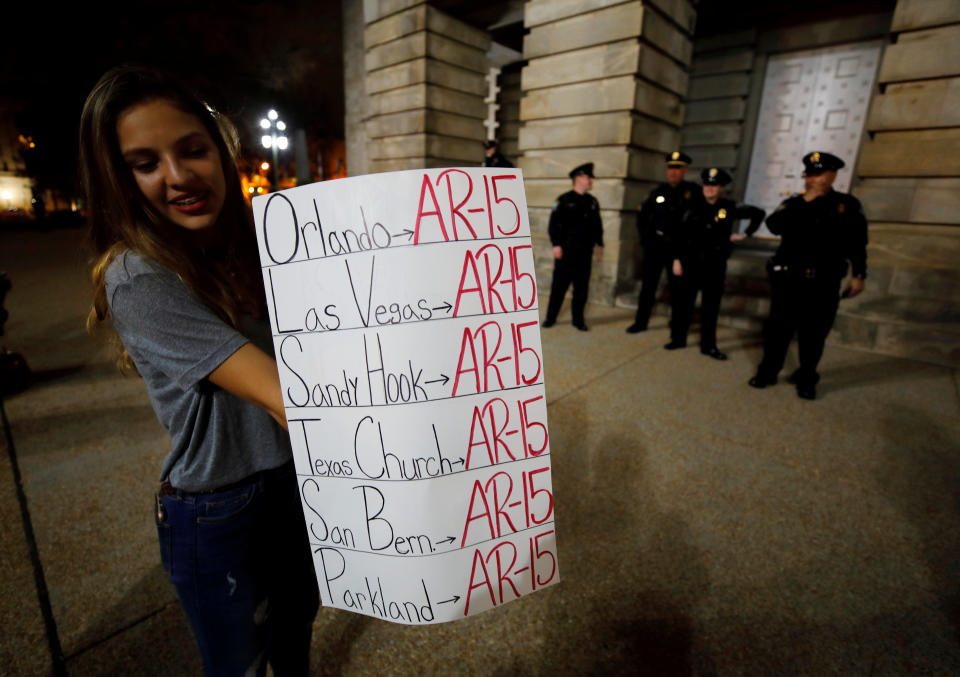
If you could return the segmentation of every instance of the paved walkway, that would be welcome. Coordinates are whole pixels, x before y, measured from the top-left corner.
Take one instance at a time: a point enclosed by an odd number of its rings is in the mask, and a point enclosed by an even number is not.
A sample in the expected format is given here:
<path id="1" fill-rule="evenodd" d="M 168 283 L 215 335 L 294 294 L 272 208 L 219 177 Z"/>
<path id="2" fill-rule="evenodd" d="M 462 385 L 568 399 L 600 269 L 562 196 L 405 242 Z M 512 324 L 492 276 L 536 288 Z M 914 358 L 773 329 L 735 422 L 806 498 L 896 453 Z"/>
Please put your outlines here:
<path id="1" fill-rule="evenodd" d="M 632 312 L 590 305 L 586 335 L 563 323 L 543 332 L 562 584 L 466 621 L 425 628 L 403 627 L 336 610 L 322 609 L 315 626 L 314 672 L 325 675 L 551 675 L 555 674 L 842 675 L 960 674 L 960 376 L 948 368 L 828 347 L 818 401 L 801 401 L 787 384 L 759 392 L 745 386 L 760 355 L 757 336 L 721 329 L 721 346 L 732 359 L 718 364 L 692 349 L 666 353 L 663 318 L 646 334 L 625 335 Z M 104 349 L 85 336 L 82 326 L 88 300 L 78 230 L 44 233 L 0 231 L 0 266 L 15 282 L 7 303 L 12 316 L 1 343 L 25 353 L 38 377 L 35 386 L 2 402 L 9 424 L 0 471 L 0 667 L 15 675 L 182 675 L 199 673 L 199 660 L 185 621 L 160 566 L 152 523 L 151 488 L 167 443 L 137 379 L 118 376 Z"/>

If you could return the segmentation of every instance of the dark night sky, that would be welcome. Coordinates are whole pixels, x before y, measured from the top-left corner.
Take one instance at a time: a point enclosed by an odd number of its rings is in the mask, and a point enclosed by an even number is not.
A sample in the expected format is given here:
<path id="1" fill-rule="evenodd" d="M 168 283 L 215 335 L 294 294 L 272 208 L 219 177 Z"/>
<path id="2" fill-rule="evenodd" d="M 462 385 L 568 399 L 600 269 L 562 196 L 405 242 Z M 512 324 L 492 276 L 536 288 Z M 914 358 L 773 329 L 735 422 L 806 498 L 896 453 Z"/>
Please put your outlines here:
<path id="1" fill-rule="evenodd" d="M 75 156 L 77 123 L 85 96 L 100 75 L 111 66 L 130 61 L 162 67 L 177 73 L 231 118 L 243 134 L 246 148 L 258 144 L 255 126 L 270 106 L 276 108 L 291 129 L 303 126 L 312 137 L 343 137 L 343 95 L 341 33 L 341 8 L 339 0 L 224 1 L 130 0 L 123 3 L 25 3 L 18 9 L 5 10 L 5 30 L 0 43 L 0 102 L 13 104 L 20 132 L 29 134 L 50 154 L 46 159 L 72 171 Z"/>

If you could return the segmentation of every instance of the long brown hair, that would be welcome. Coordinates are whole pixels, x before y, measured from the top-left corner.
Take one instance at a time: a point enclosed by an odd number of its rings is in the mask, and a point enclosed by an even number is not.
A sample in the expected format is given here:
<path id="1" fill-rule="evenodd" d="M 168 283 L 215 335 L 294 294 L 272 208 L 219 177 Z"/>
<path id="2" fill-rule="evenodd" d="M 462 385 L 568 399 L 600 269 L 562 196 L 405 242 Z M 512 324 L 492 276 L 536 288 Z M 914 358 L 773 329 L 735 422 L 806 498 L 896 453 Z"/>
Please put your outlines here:
<path id="1" fill-rule="evenodd" d="M 175 272 L 218 316 L 239 330 L 241 313 L 263 316 L 266 308 L 251 214 L 243 198 L 236 160 L 239 145 L 235 127 L 172 75 L 147 67 L 126 65 L 112 69 L 102 76 L 87 98 L 81 115 L 79 164 L 82 189 L 86 199 L 89 240 L 93 250 L 92 277 L 94 289 L 93 306 L 87 320 L 87 330 L 93 333 L 109 314 L 104 275 L 112 260 L 124 250 L 133 250 Z M 219 256 L 208 256 L 189 244 L 186 231 L 161 216 L 143 196 L 122 156 L 117 135 L 117 120 L 130 107 L 153 100 L 165 100 L 201 121 L 219 151 L 226 185 L 224 204 L 216 224 L 225 247 Z M 116 341 L 121 368 L 133 368 L 132 361 L 120 342 Z"/>

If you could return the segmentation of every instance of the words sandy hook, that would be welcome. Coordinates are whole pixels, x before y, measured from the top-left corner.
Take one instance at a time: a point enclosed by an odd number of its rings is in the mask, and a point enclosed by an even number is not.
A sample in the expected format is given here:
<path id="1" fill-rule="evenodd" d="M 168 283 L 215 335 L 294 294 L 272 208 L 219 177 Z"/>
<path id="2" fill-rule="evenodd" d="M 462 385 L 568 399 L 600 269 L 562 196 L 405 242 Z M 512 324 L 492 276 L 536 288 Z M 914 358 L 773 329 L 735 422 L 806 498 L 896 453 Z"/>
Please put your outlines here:
<path id="1" fill-rule="evenodd" d="M 447 622 L 496 607 L 559 581 L 546 402 L 533 252 L 521 171 L 513 169 L 471 168 L 404 171 L 316 183 L 255 198 L 253 205 L 273 336 L 303 507 L 323 604 L 405 624 Z"/>

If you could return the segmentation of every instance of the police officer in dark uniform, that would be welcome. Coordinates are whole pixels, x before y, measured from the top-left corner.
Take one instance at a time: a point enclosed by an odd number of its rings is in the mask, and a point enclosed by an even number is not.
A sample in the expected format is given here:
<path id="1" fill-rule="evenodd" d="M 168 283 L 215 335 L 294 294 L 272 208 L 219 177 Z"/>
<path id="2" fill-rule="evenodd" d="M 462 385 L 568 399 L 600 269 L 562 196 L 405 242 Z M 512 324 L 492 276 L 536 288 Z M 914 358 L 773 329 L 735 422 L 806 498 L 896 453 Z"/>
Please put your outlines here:
<path id="1" fill-rule="evenodd" d="M 569 174 L 573 184 L 572 190 L 559 196 L 551 212 L 548 231 L 552 245 L 555 264 L 547 312 L 542 326 L 546 328 L 554 325 L 568 287 L 573 283 L 572 322 L 575 327 L 583 332 L 589 330 L 584 321 L 584 310 L 587 298 L 592 256 L 596 245 L 598 262 L 602 256 L 603 244 L 603 233 L 599 202 L 588 192 L 593 186 L 593 163 L 586 163 L 575 168 Z"/>
<path id="2" fill-rule="evenodd" d="M 660 184 L 647 198 L 641 206 L 637 219 L 640 243 L 644 250 L 642 269 L 642 281 L 634 323 L 626 329 L 627 333 L 638 333 L 646 330 L 655 300 L 658 286 L 663 270 L 667 268 L 672 298 L 674 294 L 674 280 L 671 263 L 676 258 L 673 251 L 676 232 L 685 215 L 693 206 L 702 200 L 701 191 L 696 184 L 684 180 L 691 157 L 684 153 L 675 151 L 666 156 L 667 182 Z"/>
<path id="3" fill-rule="evenodd" d="M 860 202 L 850 195 L 833 191 L 832 185 L 844 163 L 840 158 L 825 152 L 813 152 L 803 157 L 805 192 L 787 199 L 766 219 L 770 232 L 781 236 L 781 244 L 768 265 L 771 282 L 771 310 L 765 328 L 764 356 L 756 375 L 748 382 L 752 387 L 761 388 L 775 384 L 793 334 L 797 333 L 800 366 L 788 380 L 796 385 L 798 397 L 814 400 L 819 376 L 816 369 L 838 308 L 840 283 L 847 273 L 847 261 L 852 265 L 852 277 L 843 293 L 844 298 L 855 296 L 863 290 L 866 273 L 867 224 Z"/>
<path id="4" fill-rule="evenodd" d="M 732 200 L 721 196 L 724 189 L 733 180 L 727 172 L 719 168 L 707 168 L 701 173 L 703 201 L 695 204 L 687 213 L 677 237 L 680 275 L 676 282 L 676 303 L 672 302 L 672 341 L 664 347 L 671 349 L 684 347 L 697 292 L 701 292 L 701 327 L 700 352 L 718 360 L 726 360 L 727 356 L 719 350 L 716 344 L 716 330 L 728 259 L 732 250 L 732 243 L 753 234 L 760 226 L 765 216 L 764 210 L 748 205 L 739 206 Z M 742 219 L 750 219 L 750 223 L 744 234 L 732 234 L 733 225 Z"/>
<path id="5" fill-rule="evenodd" d="M 499 152 L 498 142 L 495 140 L 489 140 L 484 142 L 485 154 L 482 167 L 494 167 L 513 168 L 514 166 L 503 154 Z"/>

